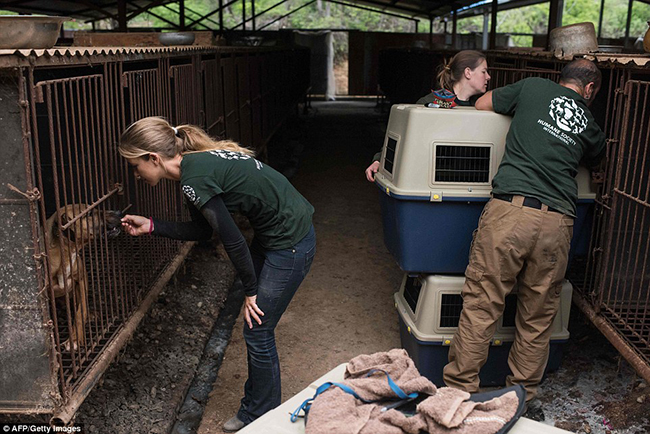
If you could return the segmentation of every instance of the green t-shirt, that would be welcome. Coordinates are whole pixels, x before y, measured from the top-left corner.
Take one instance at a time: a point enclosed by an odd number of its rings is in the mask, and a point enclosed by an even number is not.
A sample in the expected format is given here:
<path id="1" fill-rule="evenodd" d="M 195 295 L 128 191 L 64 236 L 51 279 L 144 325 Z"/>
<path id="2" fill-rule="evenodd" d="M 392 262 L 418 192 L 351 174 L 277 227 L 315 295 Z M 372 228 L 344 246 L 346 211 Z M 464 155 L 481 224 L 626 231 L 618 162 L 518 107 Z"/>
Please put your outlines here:
<path id="1" fill-rule="evenodd" d="M 492 184 L 494 194 L 514 194 L 535 197 L 547 205 L 572 216 L 576 216 L 577 184 L 575 178 L 580 160 L 594 166 L 605 152 L 605 136 L 595 121 L 583 98 L 574 91 L 549 80 L 535 77 L 524 79 L 514 84 L 493 90 L 492 101 L 495 112 L 514 116 L 507 136 L 504 156 Z"/>
<path id="2" fill-rule="evenodd" d="M 255 232 L 255 236 L 262 246 L 269 250 L 278 250 L 288 248 L 298 243 L 310 230 L 314 208 L 291 184 L 282 174 L 252 157 L 238 152 L 222 150 L 185 154 L 181 163 L 181 185 L 184 193 L 191 203 L 200 209 L 214 196 L 221 195 L 229 212 L 238 212 L 247 217 Z"/>

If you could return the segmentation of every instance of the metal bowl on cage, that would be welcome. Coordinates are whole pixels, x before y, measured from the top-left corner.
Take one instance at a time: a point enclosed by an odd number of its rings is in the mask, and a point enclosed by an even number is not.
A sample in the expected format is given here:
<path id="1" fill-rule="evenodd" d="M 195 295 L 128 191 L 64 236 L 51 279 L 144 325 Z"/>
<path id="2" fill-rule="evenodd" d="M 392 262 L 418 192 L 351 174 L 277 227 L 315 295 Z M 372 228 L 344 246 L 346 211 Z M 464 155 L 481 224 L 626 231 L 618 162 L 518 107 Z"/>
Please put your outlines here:
<path id="1" fill-rule="evenodd" d="M 165 33 L 160 33 L 158 37 L 161 44 L 166 46 L 179 45 L 190 45 L 194 42 L 195 38 L 195 34 L 192 32 L 167 32 Z"/>
<path id="2" fill-rule="evenodd" d="M 0 16 L 0 49 L 48 49 L 54 46 L 58 38 L 60 31 L 63 22 L 70 19 L 66 17 L 61 17 L 37 15 L 24 16 L 18 15 L 11 15 L 7 16 Z"/>

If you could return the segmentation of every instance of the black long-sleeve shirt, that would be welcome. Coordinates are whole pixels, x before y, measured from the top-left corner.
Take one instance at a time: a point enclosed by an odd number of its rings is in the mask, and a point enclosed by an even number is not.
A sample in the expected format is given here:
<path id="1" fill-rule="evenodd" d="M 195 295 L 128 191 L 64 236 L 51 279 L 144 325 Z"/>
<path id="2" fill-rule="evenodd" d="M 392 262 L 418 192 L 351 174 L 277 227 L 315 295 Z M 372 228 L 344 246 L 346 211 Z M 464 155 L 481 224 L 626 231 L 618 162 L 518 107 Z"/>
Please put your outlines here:
<path id="1" fill-rule="evenodd" d="M 257 281 L 251 256 L 245 239 L 227 209 L 220 195 L 212 197 L 199 211 L 193 204 L 188 204 L 192 220 L 188 222 L 171 222 L 153 219 L 154 227 L 152 234 L 174 239 L 188 241 L 197 241 L 210 239 L 214 231 L 218 234 L 230 259 L 238 273 L 247 296 L 253 296 L 257 294 Z"/>

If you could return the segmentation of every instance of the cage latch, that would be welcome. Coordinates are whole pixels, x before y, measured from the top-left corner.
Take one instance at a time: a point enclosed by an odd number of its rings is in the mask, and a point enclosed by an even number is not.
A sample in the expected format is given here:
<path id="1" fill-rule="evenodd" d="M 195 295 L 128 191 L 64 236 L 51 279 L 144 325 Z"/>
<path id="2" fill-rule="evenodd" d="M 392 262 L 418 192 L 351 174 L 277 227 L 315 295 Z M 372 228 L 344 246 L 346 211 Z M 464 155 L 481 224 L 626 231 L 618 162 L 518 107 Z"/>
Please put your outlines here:
<path id="1" fill-rule="evenodd" d="M 25 192 L 22 192 L 21 190 L 9 183 L 6 185 L 10 188 L 9 189 L 21 195 L 31 202 L 32 201 L 36 201 L 40 199 L 41 197 L 40 191 L 36 188 L 34 188 Z"/>

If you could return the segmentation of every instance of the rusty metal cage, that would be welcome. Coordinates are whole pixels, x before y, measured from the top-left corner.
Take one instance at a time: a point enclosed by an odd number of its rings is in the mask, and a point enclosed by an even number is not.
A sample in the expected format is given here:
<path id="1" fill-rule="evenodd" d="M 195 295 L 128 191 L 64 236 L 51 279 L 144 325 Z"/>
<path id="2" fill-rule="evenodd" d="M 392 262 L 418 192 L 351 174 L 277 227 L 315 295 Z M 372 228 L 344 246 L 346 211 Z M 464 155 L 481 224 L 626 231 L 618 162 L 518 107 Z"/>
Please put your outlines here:
<path id="1" fill-rule="evenodd" d="M 175 125 L 188 123 L 204 127 L 211 135 L 232 138 L 261 151 L 278 125 L 307 91 L 309 52 L 302 49 L 236 49 L 199 47 L 188 49 L 129 49 L 110 51 L 89 48 L 80 54 L 61 50 L 54 53 L 18 52 L 0 56 L 0 109 L 5 140 L 5 162 L 0 166 L 2 231 L 6 245 L 0 249 L 3 272 L 0 283 L 0 413 L 45 413 L 67 422 L 132 333 L 145 312 L 194 244 L 156 237 L 131 237 L 121 234 L 112 238 L 120 224 L 117 211 L 156 216 L 171 221 L 189 218 L 177 185 L 165 179 L 155 189 L 137 182 L 115 148 L 121 132 L 132 122 L 145 116 L 163 116 Z M 280 66 L 293 69 L 265 83 L 260 64 Z"/>

